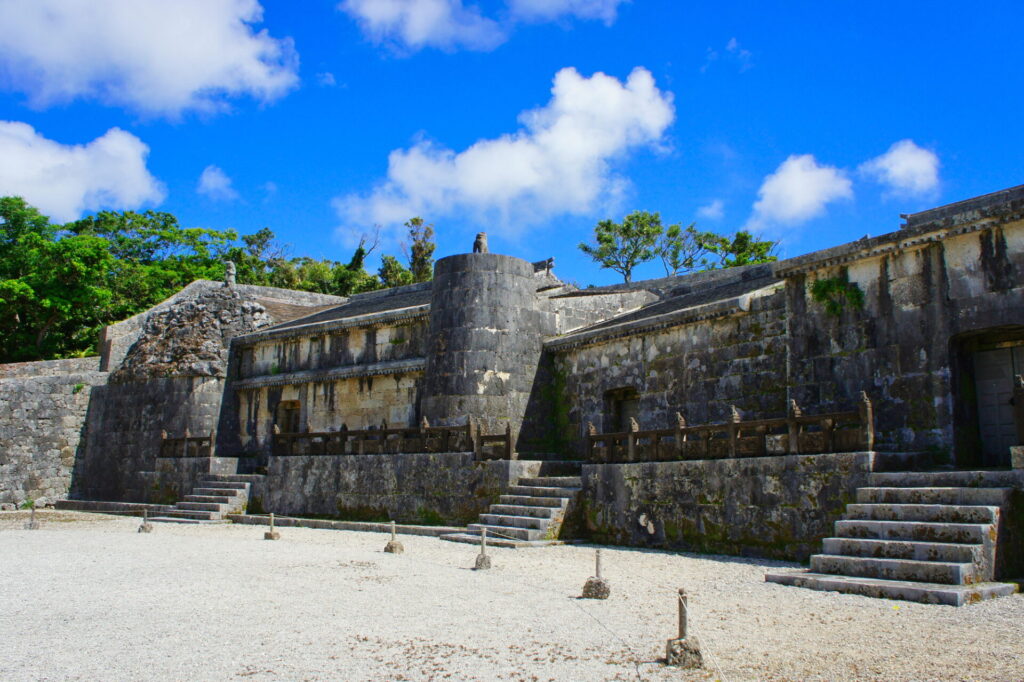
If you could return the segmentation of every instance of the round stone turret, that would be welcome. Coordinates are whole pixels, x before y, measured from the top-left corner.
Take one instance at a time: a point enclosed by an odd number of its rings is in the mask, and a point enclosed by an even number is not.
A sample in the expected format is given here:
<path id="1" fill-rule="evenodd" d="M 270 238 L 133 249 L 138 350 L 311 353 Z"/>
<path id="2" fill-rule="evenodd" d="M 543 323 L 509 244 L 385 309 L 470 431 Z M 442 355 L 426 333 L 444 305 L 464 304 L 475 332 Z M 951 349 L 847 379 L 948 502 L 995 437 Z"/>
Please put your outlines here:
<path id="1" fill-rule="evenodd" d="M 531 263 L 514 257 L 490 253 L 473 253 L 450 256 L 436 262 L 433 282 L 430 330 L 421 412 L 433 425 L 464 425 L 467 416 L 476 419 L 485 433 L 501 433 L 510 423 L 514 433 L 518 433 L 540 359 L 542 338 L 540 316 L 537 310 L 534 269 Z"/>

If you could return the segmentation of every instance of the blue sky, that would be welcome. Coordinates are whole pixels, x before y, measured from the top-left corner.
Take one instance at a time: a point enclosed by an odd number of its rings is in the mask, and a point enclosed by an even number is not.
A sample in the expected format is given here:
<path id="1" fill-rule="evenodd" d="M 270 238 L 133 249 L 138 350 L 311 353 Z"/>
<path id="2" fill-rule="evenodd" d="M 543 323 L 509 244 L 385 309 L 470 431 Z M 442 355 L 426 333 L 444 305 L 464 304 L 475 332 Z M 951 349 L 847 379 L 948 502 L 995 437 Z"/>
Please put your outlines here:
<path id="1" fill-rule="evenodd" d="M 558 275 L 583 284 L 618 281 L 575 249 L 599 221 L 639 209 L 661 212 L 663 219 L 727 233 L 747 227 L 781 241 L 788 256 L 898 229 L 899 215 L 1023 183 L 1021 3 L 885 2 L 690 3 L 649 0 L 301 0 L 0 0 L 0 194 L 21 194 L 59 221 L 102 209 L 159 209 L 175 213 L 185 225 L 253 232 L 267 225 L 297 254 L 347 261 L 357 237 L 379 225 L 382 251 L 397 253 L 404 219 L 420 214 L 438 230 L 438 256 L 467 251 L 477 230 L 488 231 L 492 250 L 537 260 L 554 255 Z M 639 267 L 635 278 L 661 276 L 661 265 Z"/>

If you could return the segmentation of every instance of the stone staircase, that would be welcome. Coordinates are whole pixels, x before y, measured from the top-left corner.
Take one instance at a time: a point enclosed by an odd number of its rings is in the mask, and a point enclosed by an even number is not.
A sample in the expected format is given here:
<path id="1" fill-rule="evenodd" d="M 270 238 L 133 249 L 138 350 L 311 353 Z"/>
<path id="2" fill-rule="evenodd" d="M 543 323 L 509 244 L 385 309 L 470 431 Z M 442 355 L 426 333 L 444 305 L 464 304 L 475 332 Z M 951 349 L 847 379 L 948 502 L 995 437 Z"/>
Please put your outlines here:
<path id="1" fill-rule="evenodd" d="M 1017 584 L 994 582 L 996 554 L 1001 516 L 1007 512 L 1015 489 L 1022 485 L 1021 473 L 1014 471 L 938 471 L 871 473 L 870 486 L 856 490 L 856 503 L 847 505 L 846 519 L 835 522 L 835 536 L 824 540 L 822 554 L 812 556 L 808 571 L 767 573 L 766 582 L 868 596 L 958 606 L 1017 592 Z"/>
<path id="2" fill-rule="evenodd" d="M 264 477 L 259 475 L 227 474 L 203 474 L 199 482 L 189 495 L 159 516 L 150 518 L 150 522 L 183 523 L 227 523 L 226 514 L 243 512 L 248 501 L 250 488 L 252 483 Z"/>
<path id="3" fill-rule="evenodd" d="M 470 524 L 465 532 L 442 535 L 443 540 L 476 544 L 480 542 L 481 529 L 487 528 L 487 545 L 510 547 L 544 546 L 556 542 L 568 508 L 581 488 L 581 479 L 577 476 L 545 476 L 533 478 L 521 478 L 515 486 L 510 487 L 508 494 L 501 495 L 498 503 L 490 506 L 489 512 L 480 516 L 480 523 Z"/>

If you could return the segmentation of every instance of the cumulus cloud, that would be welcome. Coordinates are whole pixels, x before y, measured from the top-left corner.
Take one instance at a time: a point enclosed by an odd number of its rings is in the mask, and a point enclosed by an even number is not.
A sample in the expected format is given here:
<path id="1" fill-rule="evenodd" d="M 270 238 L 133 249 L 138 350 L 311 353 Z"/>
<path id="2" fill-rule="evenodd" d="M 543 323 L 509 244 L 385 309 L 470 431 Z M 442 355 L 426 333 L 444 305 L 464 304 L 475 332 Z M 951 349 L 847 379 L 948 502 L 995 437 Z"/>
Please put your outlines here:
<path id="1" fill-rule="evenodd" d="M 553 21 L 565 16 L 572 16 L 583 19 L 598 19 L 610 26 L 616 19 L 618 6 L 626 0 L 508 0 L 509 9 L 513 17 L 529 21 Z"/>
<path id="2" fill-rule="evenodd" d="M 697 212 L 699 217 L 715 220 L 721 220 L 724 216 L 724 202 L 720 199 L 714 199 L 713 201 L 706 205 L 699 208 Z"/>
<path id="3" fill-rule="evenodd" d="M 80 218 L 83 213 L 103 209 L 135 209 L 145 204 L 158 204 L 166 196 L 163 187 L 147 170 L 145 161 L 150 148 L 135 136 L 118 128 L 112 128 L 100 137 L 85 145 L 64 145 L 41 136 L 32 126 L 21 122 L 0 121 L 0 195 L 19 195 L 56 221 L 65 222 Z"/>
<path id="4" fill-rule="evenodd" d="M 599 208 L 614 205 L 629 183 L 613 170 L 613 162 L 639 147 L 658 147 L 674 117 L 672 94 L 659 91 L 650 72 L 637 67 L 624 82 L 599 72 L 588 78 L 567 67 L 556 74 L 548 105 L 520 114 L 521 129 L 494 139 L 481 140 L 459 153 L 428 141 L 420 141 L 410 148 L 391 151 L 386 179 L 367 195 L 350 195 L 334 200 L 341 219 L 354 226 L 396 225 L 414 215 L 438 216 L 460 212 L 497 218 L 508 226 L 515 219 L 517 227 L 561 214 L 589 214 Z"/>
<path id="5" fill-rule="evenodd" d="M 565 17 L 603 21 L 607 26 L 615 21 L 618 6 L 629 0 L 506 0 L 507 9 L 499 19 L 485 16 L 476 5 L 463 4 L 463 0 L 344 0 L 337 6 L 356 20 L 367 37 L 376 42 L 411 51 L 429 47 L 451 50 L 458 48 L 474 50 L 489 50 L 504 42 L 518 21 L 535 23 L 554 21 Z"/>
<path id="6" fill-rule="evenodd" d="M 823 214 L 828 203 L 841 199 L 853 198 L 852 183 L 844 171 L 838 168 L 819 164 L 812 154 L 790 156 L 771 174 L 766 177 L 758 192 L 758 197 L 749 226 L 756 227 L 769 223 L 796 225 Z"/>
<path id="7" fill-rule="evenodd" d="M 365 35 L 375 41 L 415 50 L 425 47 L 448 49 L 459 47 L 477 50 L 491 49 L 505 40 L 504 30 L 495 20 L 483 16 L 476 7 L 464 7 L 461 0 L 345 0 L 338 7 L 356 19 Z"/>
<path id="8" fill-rule="evenodd" d="M 263 101 L 275 100 L 296 85 L 298 60 L 290 39 L 275 39 L 264 30 L 256 31 L 253 25 L 262 21 L 262 6 L 256 0 L 34 0 L 0 0 L 0 82 L 7 88 L 26 93 L 36 107 L 81 98 L 93 98 L 150 115 L 175 116 L 186 110 L 214 111 L 226 108 L 225 98 L 249 95 Z"/>
<path id="9" fill-rule="evenodd" d="M 932 151 L 918 146 L 911 139 L 904 139 L 893 144 L 887 152 L 864 163 L 859 168 L 860 172 L 887 186 L 893 194 L 904 196 L 926 196 L 932 194 L 939 186 L 938 170 L 940 166 L 938 156 Z"/>
<path id="10" fill-rule="evenodd" d="M 213 200 L 224 201 L 230 201 L 238 198 L 238 193 L 233 189 L 231 179 L 222 169 L 215 165 L 208 165 L 202 172 L 199 179 L 196 192 Z"/>

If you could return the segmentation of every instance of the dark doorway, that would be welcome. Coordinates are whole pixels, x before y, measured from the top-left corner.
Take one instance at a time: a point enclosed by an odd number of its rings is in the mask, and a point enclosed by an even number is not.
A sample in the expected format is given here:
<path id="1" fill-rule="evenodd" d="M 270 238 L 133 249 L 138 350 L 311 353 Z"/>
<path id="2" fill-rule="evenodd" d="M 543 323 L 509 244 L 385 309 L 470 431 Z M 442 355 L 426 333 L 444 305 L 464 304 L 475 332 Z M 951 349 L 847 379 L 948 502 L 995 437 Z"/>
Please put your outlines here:
<path id="1" fill-rule="evenodd" d="M 989 467 L 1004 467 L 1009 465 L 1009 447 L 1020 444 L 1018 418 L 1019 412 L 1014 405 L 1015 377 L 1024 373 L 1024 328 L 1006 328 L 973 335 L 959 340 L 956 418 L 957 461 L 961 466 L 974 464 Z"/>
<path id="2" fill-rule="evenodd" d="M 296 433 L 300 432 L 301 422 L 301 406 L 300 401 L 294 400 L 288 401 L 281 401 L 278 406 L 275 417 L 275 423 L 282 433 Z"/>
<path id="3" fill-rule="evenodd" d="M 639 420 L 639 395 L 635 388 L 629 387 L 625 387 L 605 391 L 605 426 L 604 431 L 614 433 L 629 431 L 630 418 Z"/>

